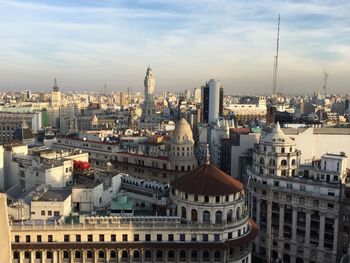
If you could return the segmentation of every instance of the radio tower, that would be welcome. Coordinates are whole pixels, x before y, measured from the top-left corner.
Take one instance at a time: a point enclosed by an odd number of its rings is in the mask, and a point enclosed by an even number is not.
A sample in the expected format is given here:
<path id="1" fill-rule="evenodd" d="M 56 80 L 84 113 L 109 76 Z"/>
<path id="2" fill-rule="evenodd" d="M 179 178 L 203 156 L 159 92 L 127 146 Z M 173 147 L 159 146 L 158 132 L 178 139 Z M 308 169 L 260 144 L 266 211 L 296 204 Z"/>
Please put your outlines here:
<path id="1" fill-rule="evenodd" d="M 323 74 L 324 85 L 323 88 L 325 97 L 326 99 L 327 93 L 327 79 L 329 76 L 329 74 L 328 73 L 324 71 Z"/>
<path id="2" fill-rule="evenodd" d="M 278 59 L 279 45 L 279 41 L 280 23 L 280 14 L 278 17 L 278 24 L 277 39 L 276 54 L 274 58 L 273 78 L 273 91 L 272 95 L 275 96 L 277 95 L 277 77 Z"/>

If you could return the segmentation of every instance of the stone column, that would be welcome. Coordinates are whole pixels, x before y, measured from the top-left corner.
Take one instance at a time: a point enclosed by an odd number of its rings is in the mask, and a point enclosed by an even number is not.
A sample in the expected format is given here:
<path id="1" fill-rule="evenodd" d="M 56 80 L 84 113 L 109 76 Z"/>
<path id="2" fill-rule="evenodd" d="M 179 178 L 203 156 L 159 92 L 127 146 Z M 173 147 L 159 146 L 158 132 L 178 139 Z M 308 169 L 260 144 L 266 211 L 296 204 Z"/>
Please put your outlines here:
<path id="1" fill-rule="evenodd" d="M 41 258 L 41 263 L 46 263 L 46 254 L 47 252 L 46 251 L 42 251 Z"/>
<path id="2" fill-rule="evenodd" d="M 19 263 L 23 263 L 24 261 L 24 251 L 20 250 L 19 253 Z"/>
<path id="3" fill-rule="evenodd" d="M 96 263 L 98 262 L 98 250 L 93 250 L 93 262 Z"/>
<path id="4" fill-rule="evenodd" d="M 164 252 L 163 250 L 164 258 L 163 262 L 168 262 L 168 252 L 165 248 Z"/>
<path id="5" fill-rule="evenodd" d="M 143 249 L 141 249 L 140 254 L 141 259 L 141 263 L 144 263 L 145 261 L 145 250 Z"/>
<path id="6" fill-rule="evenodd" d="M 324 247 L 324 237 L 325 221 L 325 216 L 326 215 L 322 214 L 320 216 L 320 221 L 319 238 L 319 247 L 322 248 Z"/>
<path id="7" fill-rule="evenodd" d="M 74 263 L 74 260 L 75 254 L 73 250 L 71 250 L 69 251 L 70 257 L 70 263 Z"/>
<path id="8" fill-rule="evenodd" d="M 110 262 L 110 251 L 107 249 L 106 248 L 104 252 L 105 254 L 105 262 L 108 263 Z"/>
<path id="9" fill-rule="evenodd" d="M 52 256 L 53 260 L 52 261 L 53 263 L 57 263 L 58 261 L 57 262 L 58 254 L 57 256 L 58 252 L 54 250 L 52 252 Z"/>
<path id="10" fill-rule="evenodd" d="M 130 248 L 128 251 L 128 262 L 131 263 L 133 262 L 133 252 Z"/>
<path id="11" fill-rule="evenodd" d="M 272 215 L 272 203 L 270 200 L 266 200 L 267 204 L 267 214 L 266 225 L 267 223 L 266 230 L 266 245 L 267 259 L 269 263 L 271 259 L 272 243 L 272 236 L 273 238 L 272 231 L 272 227 L 271 223 Z"/>
<path id="12" fill-rule="evenodd" d="M 310 230 L 311 226 L 311 211 L 307 210 L 306 213 L 306 217 L 305 234 L 305 243 L 308 244 L 310 243 L 310 234 L 311 228 Z"/>
<path id="13" fill-rule="evenodd" d="M 279 212 L 279 239 L 282 240 L 284 239 L 284 205 L 280 205 Z M 283 242 L 278 242 L 278 257 L 281 261 L 282 263 L 283 255 Z"/>
<path id="14" fill-rule="evenodd" d="M 336 253 L 337 249 L 338 240 L 338 236 L 339 222 L 338 218 L 335 218 L 334 221 L 334 230 L 333 245 L 333 252 Z"/>
<path id="15" fill-rule="evenodd" d="M 261 210 L 260 203 L 260 199 L 257 198 L 256 202 L 257 201 L 256 217 L 256 222 L 259 227 L 260 225 L 260 216 Z"/>
<path id="16" fill-rule="evenodd" d="M 86 261 L 86 255 L 87 257 L 86 252 L 87 251 L 83 250 L 81 252 L 82 259 L 82 263 L 85 263 Z"/>
<path id="17" fill-rule="evenodd" d="M 30 262 L 35 262 L 35 251 L 33 250 L 31 251 L 30 252 Z"/>
<path id="18" fill-rule="evenodd" d="M 292 239 L 295 243 L 296 241 L 297 225 L 297 212 L 298 212 L 296 207 L 293 207 L 292 216 Z"/>
<path id="19" fill-rule="evenodd" d="M 63 252 L 64 251 L 58 250 L 57 253 L 58 263 L 62 263 L 63 261 L 63 254 L 62 256 Z"/>

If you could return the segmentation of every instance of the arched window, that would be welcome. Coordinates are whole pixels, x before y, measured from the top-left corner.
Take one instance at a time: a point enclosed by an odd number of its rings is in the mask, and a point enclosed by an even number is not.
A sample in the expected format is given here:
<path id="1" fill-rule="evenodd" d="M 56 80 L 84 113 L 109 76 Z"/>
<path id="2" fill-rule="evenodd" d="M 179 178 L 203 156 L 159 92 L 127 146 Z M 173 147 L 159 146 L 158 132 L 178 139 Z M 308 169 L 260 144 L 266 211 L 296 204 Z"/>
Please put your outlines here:
<path id="1" fill-rule="evenodd" d="M 15 251 L 13 253 L 13 258 L 15 259 L 19 259 L 19 252 Z"/>
<path id="2" fill-rule="evenodd" d="M 214 260 L 217 261 L 221 261 L 221 252 L 217 250 L 214 252 Z"/>
<path id="3" fill-rule="evenodd" d="M 40 251 L 36 251 L 35 254 L 35 258 L 37 259 L 41 259 L 41 252 Z"/>
<path id="4" fill-rule="evenodd" d="M 239 206 L 236 211 L 236 218 L 239 219 L 241 218 L 241 210 Z"/>
<path id="5" fill-rule="evenodd" d="M 226 217 L 227 222 L 231 222 L 232 220 L 232 212 L 233 214 L 232 209 L 229 209 L 227 213 L 227 219 Z"/>
<path id="6" fill-rule="evenodd" d="M 181 261 L 186 260 L 186 251 L 182 250 L 181 249 L 179 256 L 180 254 L 180 259 Z"/>
<path id="7" fill-rule="evenodd" d="M 192 250 L 191 255 L 191 261 L 197 261 L 198 259 L 198 252 L 196 250 Z"/>
<path id="8" fill-rule="evenodd" d="M 191 212 L 191 221 L 195 223 L 195 221 L 196 223 L 198 219 L 197 212 L 195 209 L 192 209 Z"/>
<path id="9" fill-rule="evenodd" d="M 281 153 L 285 153 L 285 148 L 283 146 L 281 149 Z"/>
<path id="10" fill-rule="evenodd" d="M 105 252 L 101 250 L 99 251 L 98 252 L 98 258 L 103 259 L 105 257 L 104 253 Z"/>
<path id="11" fill-rule="evenodd" d="M 156 255 L 157 261 L 162 260 L 163 256 L 163 254 L 162 250 L 157 250 Z"/>
<path id="12" fill-rule="evenodd" d="M 93 256 L 93 255 L 92 251 L 87 251 L 87 258 L 92 258 Z"/>
<path id="13" fill-rule="evenodd" d="M 140 252 L 137 250 L 136 249 L 133 253 L 133 258 L 135 259 L 139 259 L 140 257 Z"/>
<path id="14" fill-rule="evenodd" d="M 112 250 L 111 252 L 110 250 L 110 258 L 114 258 L 112 259 L 116 258 L 116 251 Z"/>
<path id="15" fill-rule="evenodd" d="M 152 255 L 150 250 L 146 250 L 145 253 L 145 258 L 147 259 L 151 259 Z"/>
<path id="16" fill-rule="evenodd" d="M 128 252 L 125 250 L 123 250 L 122 253 L 122 259 L 127 259 L 128 257 Z"/>
<path id="17" fill-rule="evenodd" d="M 210 255 L 208 250 L 204 250 L 202 256 L 204 261 L 209 261 L 209 255 Z"/>
<path id="18" fill-rule="evenodd" d="M 75 251 L 75 257 L 76 259 L 80 259 L 81 257 L 81 252 L 79 251 Z"/>
<path id="19" fill-rule="evenodd" d="M 204 211 L 203 214 L 203 223 L 210 223 L 210 212 L 208 211 Z"/>
<path id="20" fill-rule="evenodd" d="M 46 254 L 46 258 L 48 259 L 52 259 L 53 255 L 51 251 L 47 251 Z"/>
<path id="21" fill-rule="evenodd" d="M 296 160 L 294 158 L 291 163 L 292 165 L 296 165 Z"/>
<path id="22" fill-rule="evenodd" d="M 181 209 L 181 217 L 185 219 L 187 218 L 186 215 L 186 208 L 182 206 Z"/>
<path id="23" fill-rule="evenodd" d="M 168 259 L 174 259 L 175 257 L 175 255 L 174 250 L 169 250 L 168 253 Z"/>
<path id="24" fill-rule="evenodd" d="M 63 257 L 64 259 L 68 259 L 69 257 L 69 252 L 68 251 L 64 251 L 63 253 Z"/>
<path id="25" fill-rule="evenodd" d="M 287 164 L 287 159 L 286 161 L 285 159 L 281 161 L 281 165 L 284 166 L 288 165 Z"/>
<path id="26" fill-rule="evenodd" d="M 260 159 L 260 164 L 262 164 L 263 166 L 264 162 L 264 158 L 262 156 Z"/>
<path id="27" fill-rule="evenodd" d="M 221 224 L 222 222 L 222 212 L 221 211 L 217 211 L 215 214 L 215 223 L 217 224 Z"/>

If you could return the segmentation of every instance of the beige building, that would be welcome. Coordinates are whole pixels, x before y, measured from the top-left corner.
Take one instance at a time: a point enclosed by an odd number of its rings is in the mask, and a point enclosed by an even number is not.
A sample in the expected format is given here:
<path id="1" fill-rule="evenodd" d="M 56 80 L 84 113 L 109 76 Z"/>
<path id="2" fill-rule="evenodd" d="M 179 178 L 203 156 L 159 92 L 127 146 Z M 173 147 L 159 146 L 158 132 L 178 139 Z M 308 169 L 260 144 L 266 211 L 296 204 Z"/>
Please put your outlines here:
<path id="1" fill-rule="evenodd" d="M 248 190 L 248 205 L 250 214 L 260 227 L 260 232 L 254 243 L 253 254 L 259 262 L 273 262 L 277 260 L 287 263 L 314 263 L 319 262 L 332 263 L 338 262 L 339 258 L 338 251 L 338 230 L 342 220 L 339 216 L 340 210 L 341 191 L 348 175 L 347 168 L 347 157 L 344 153 L 336 154 L 325 154 L 319 159 L 314 159 L 300 164 L 301 153 L 296 147 L 296 142 L 282 132 L 278 123 L 272 132 L 262 137 L 259 143 L 255 144 L 253 151 L 253 164 L 247 171 L 249 177 Z"/>
<path id="2" fill-rule="evenodd" d="M 23 224 L 19 222 L 11 222 L 12 262 L 57 262 L 162 262 L 208 262 L 251 263 L 251 243 L 258 231 L 256 225 L 249 219 L 245 203 L 245 197 L 243 185 L 233 178 L 207 162 L 207 163 L 188 173 L 172 183 L 170 188 L 172 204 L 170 208 L 170 216 L 97 217 L 80 215 L 78 221 L 67 218 L 67 223 L 58 224 L 41 221 Z M 1 215 L 6 207 L 1 207 Z"/>

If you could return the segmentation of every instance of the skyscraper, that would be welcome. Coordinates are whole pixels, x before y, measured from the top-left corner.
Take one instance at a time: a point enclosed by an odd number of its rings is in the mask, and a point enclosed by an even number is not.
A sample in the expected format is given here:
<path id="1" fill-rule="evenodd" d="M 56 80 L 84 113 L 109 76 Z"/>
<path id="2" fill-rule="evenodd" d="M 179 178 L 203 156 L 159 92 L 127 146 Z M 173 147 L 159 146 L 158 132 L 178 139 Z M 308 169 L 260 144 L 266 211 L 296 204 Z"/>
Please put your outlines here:
<path id="1" fill-rule="evenodd" d="M 60 92 L 58 87 L 57 85 L 57 81 L 55 78 L 54 82 L 53 91 L 51 93 L 51 106 L 54 107 L 59 107 L 61 104 L 61 92 Z"/>
<path id="2" fill-rule="evenodd" d="M 202 118 L 203 123 L 210 123 L 215 122 L 218 117 L 223 115 L 223 88 L 218 80 L 210 79 L 202 88 L 202 102 L 203 116 L 203 120 Z"/>

